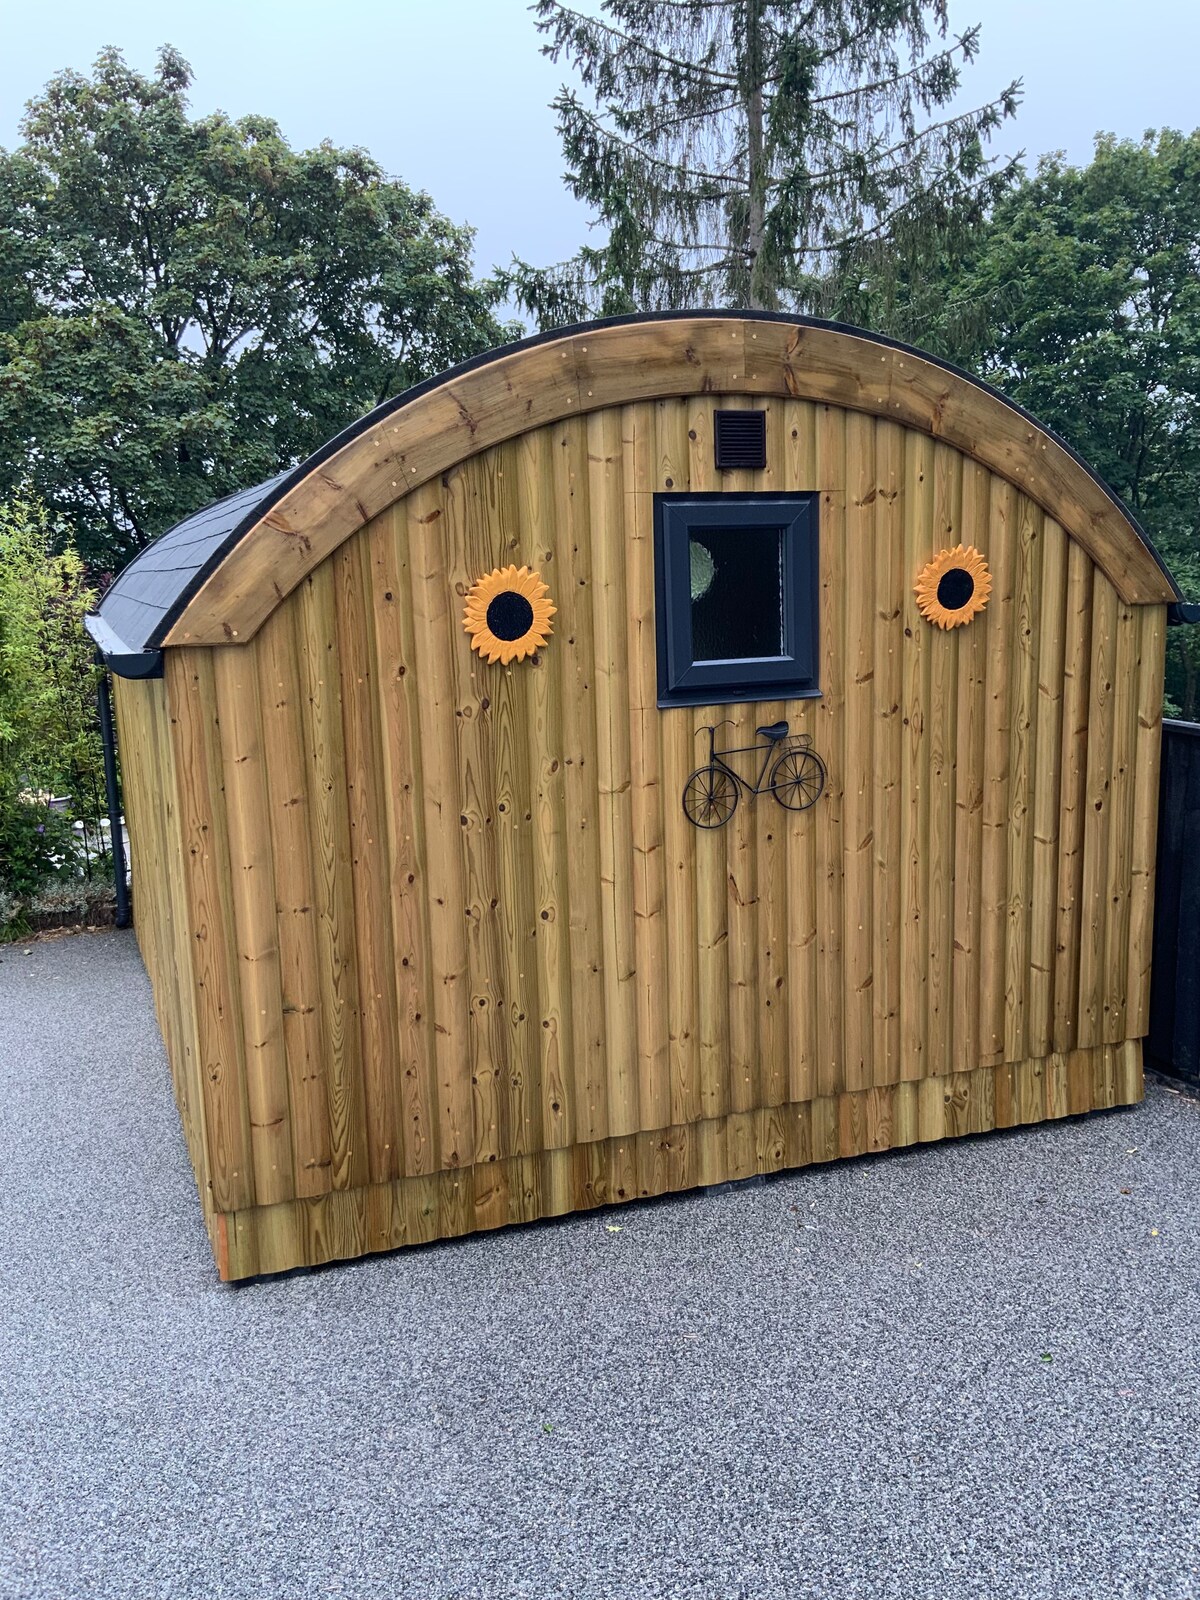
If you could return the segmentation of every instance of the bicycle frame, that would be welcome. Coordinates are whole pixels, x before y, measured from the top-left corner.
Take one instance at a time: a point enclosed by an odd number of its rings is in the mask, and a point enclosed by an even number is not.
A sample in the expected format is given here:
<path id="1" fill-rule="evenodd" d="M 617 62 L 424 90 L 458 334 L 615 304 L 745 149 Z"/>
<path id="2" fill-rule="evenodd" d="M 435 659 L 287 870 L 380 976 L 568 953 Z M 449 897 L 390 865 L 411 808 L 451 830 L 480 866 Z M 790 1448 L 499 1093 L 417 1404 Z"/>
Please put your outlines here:
<path id="1" fill-rule="evenodd" d="M 756 795 L 764 792 L 771 786 L 763 784 L 768 771 L 787 751 L 807 749 L 811 743 L 809 736 L 788 734 L 783 739 L 771 740 L 743 747 L 737 747 L 719 752 L 715 751 L 715 733 L 720 726 L 735 725 L 730 718 L 697 731 L 707 732 L 709 739 L 708 764 L 726 772 L 742 792 Z M 740 753 L 763 753 L 763 761 L 756 780 L 752 783 L 739 773 L 725 758 Z"/>

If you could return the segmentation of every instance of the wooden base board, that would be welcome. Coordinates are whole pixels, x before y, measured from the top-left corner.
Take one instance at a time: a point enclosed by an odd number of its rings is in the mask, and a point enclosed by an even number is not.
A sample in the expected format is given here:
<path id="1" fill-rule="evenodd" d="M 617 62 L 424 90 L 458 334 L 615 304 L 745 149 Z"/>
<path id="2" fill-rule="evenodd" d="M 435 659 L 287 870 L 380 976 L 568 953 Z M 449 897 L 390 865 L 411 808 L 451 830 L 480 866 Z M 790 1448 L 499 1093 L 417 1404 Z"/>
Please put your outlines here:
<path id="1" fill-rule="evenodd" d="M 1135 1103 L 1143 1096 L 1142 1042 L 1134 1040 L 946 1076 L 877 1087 L 478 1165 L 208 1217 L 210 1236 L 222 1280 L 233 1280 L 324 1263 L 538 1219 L 883 1150 Z"/>

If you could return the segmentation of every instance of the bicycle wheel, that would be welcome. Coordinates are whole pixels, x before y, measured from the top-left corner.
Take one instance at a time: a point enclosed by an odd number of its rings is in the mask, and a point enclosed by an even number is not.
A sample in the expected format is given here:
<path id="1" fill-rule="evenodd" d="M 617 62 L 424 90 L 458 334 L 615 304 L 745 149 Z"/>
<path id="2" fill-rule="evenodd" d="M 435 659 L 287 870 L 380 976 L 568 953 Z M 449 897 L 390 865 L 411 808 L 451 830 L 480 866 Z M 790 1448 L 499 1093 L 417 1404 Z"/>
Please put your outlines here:
<path id="1" fill-rule="evenodd" d="M 773 769 L 769 786 L 778 802 L 786 809 L 800 811 L 812 806 L 823 792 L 826 778 L 825 766 L 814 752 L 793 750 L 782 756 Z"/>
<path id="2" fill-rule="evenodd" d="M 689 820 L 697 827 L 716 828 L 725 824 L 733 814 L 738 798 L 738 785 L 728 772 L 716 764 L 696 770 L 688 779 L 683 792 L 683 808 Z"/>

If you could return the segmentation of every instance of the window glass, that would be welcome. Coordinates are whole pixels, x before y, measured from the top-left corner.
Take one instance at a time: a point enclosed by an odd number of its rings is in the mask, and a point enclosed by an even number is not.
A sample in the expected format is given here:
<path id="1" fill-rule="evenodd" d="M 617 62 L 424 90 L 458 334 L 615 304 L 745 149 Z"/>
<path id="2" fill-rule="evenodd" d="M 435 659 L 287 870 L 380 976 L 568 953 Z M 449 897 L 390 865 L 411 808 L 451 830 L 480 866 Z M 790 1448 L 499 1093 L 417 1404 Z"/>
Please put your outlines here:
<path id="1" fill-rule="evenodd" d="M 783 565 L 783 530 L 769 527 L 717 528 L 689 531 L 693 660 L 707 661 L 781 657 L 784 650 Z"/>

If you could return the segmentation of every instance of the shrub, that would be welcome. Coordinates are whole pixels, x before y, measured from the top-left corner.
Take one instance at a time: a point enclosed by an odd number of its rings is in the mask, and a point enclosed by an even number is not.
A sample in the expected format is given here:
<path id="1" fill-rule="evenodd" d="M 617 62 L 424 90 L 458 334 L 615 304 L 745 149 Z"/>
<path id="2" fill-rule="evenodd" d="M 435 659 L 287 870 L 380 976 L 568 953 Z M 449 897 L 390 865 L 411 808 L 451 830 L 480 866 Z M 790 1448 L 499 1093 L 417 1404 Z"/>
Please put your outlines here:
<path id="1" fill-rule="evenodd" d="M 97 670 L 82 619 L 96 602 L 77 552 L 36 501 L 19 496 L 0 506 L 0 886 L 22 894 L 32 891 L 44 877 L 60 875 L 65 861 L 73 873 L 89 865 L 92 841 L 99 843 L 99 821 L 104 812 L 103 760 L 95 709 Z M 69 793 L 73 815 L 85 825 L 82 863 L 69 820 L 46 806 L 46 799 Z"/>
<path id="2" fill-rule="evenodd" d="M 79 877 L 81 862 L 79 846 L 69 817 L 45 804 L 10 793 L 0 792 L 0 878 L 2 886 L 18 897 L 32 896 L 49 880 Z"/>

